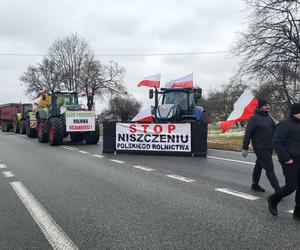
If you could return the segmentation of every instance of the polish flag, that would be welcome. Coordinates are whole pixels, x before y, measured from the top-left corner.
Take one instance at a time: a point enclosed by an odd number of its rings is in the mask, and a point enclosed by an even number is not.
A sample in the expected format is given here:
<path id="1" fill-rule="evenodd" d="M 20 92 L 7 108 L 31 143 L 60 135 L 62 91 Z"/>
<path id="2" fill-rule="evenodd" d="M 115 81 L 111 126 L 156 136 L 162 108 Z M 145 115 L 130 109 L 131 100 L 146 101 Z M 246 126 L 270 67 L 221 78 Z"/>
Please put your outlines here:
<path id="1" fill-rule="evenodd" d="M 151 87 L 159 88 L 160 86 L 160 80 L 161 74 L 156 74 L 158 75 L 153 75 L 145 78 L 137 85 L 138 87 L 142 86 Z"/>
<path id="2" fill-rule="evenodd" d="M 166 84 L 168 85 L 168 86 L 172 88 L 192 88 L 193 86 L 193 73 L 192 73 L 188 75 L 178 79 L 172 80 Z"/>
<path id="3" fill-rule="evenodd" d="M 247 120 L 253 115 L 254 111 L 258 104 L 258 100 L 254 97 L 250 91 L 246 90 L 244 92 L 235 103 L 234 105 L 234 109 L 229 116 L 226 121 L 223 121 L 219 123 L 221 129 L 223 133 L 227 131 L 230 127 L 231 128 L 234 123 L 242 121 Z"/>
<path id="4" fill-rule="evenodd" d="M 139 112 L 132 120 L 132 121 L 137 122 L 153 122 L 154 120 L 151 110 L 153 109 L 150 107 L 146 109 Z"/>

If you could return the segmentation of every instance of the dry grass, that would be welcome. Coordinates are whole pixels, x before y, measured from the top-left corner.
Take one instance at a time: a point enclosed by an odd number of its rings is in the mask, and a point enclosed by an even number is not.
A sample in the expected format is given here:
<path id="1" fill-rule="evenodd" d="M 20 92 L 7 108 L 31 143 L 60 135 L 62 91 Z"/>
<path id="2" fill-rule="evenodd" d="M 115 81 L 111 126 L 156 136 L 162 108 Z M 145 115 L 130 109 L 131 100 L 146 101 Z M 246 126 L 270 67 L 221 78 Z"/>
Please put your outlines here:
<path id="1" fill-rule="evenodd" d="M 208 148 L 215 149 L 225 150 L 234 151 L 239 151 L 239 153 L 242 149 L 243 136 L 236 136 L 218 135 L 214 135 L 210 134 L 209 136 L 208 134 Z M 249 151 L 252 152 L 253 152 L 251 145 L 249 147 Z"/>

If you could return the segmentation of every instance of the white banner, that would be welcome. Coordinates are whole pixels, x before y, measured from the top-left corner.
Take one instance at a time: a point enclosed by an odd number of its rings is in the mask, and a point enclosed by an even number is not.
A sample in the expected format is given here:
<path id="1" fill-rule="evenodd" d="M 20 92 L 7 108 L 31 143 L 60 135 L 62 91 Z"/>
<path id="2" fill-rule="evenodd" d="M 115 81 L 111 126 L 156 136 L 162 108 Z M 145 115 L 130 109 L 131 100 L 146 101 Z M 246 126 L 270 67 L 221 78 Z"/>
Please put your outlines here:
<path id="1" fill-rule="evenodd" d="M 80 132 L 91 131 L 95 131 L 95 121 L 96 116 L 94 111 L 68 111 L 65 113 L 66 121 L 66 131 L 69 132 Z"/>
<path id="2" fill-rule="evenodd" d="M 116 150 L 126 150 L 149 151 L 154 151 L 191 152 L 191 125 L 187 123 L 181 124 L 153 124 L 121 123 L 116 123 Z"/>

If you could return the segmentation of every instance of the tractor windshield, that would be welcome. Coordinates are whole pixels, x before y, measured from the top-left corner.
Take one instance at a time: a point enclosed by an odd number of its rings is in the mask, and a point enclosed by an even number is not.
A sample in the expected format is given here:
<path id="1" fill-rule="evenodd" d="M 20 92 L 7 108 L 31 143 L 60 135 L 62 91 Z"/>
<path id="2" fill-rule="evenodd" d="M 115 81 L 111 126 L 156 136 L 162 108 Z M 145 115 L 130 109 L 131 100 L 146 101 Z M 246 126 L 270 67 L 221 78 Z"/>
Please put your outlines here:
<path id="1" fill-rule="evenodd" d="M 181 110 L 187 110 L 188 108 L 188 100 L 187 102 L 188 93 L 184 92 L 167 92 L 164 94 L 163 103 L 164 104 L 177 104 Z"/>
<path id="2" fill-rule="evenodd" d="M 78 100 L 77 95 L 71 94 L 67 94 L 69 95 L 63 94 L 65 95 L 61 95 L 57 97 L 57 105 L 60 106 L 74 105 L 78 105 Z"/>

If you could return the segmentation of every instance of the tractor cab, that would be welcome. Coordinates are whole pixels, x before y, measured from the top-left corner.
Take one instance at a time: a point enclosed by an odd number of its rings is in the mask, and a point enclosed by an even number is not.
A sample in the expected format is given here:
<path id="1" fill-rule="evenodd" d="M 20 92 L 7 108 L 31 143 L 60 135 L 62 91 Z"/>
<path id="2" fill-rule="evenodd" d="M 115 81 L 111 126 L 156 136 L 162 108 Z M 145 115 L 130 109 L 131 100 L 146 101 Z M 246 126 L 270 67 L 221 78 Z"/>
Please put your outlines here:
<path id="1" fill-rule="evenodd" d="M 71 92 L 66 91 L 62 92 L 55 92 L 55 93 L 51 95 L 51 100 L 50 111 L 52 114 L 53 115 L 60 115 L 64 113 L 66 112 L 64 111 L 80 111 L 84 110 L 78 103 L 78 96 L 77 92 Z"/>
<path id="2" fill-rule="evenodd" d="M 21 114 L 22 118 L 25 118 L 28 113 L 32 111 L 33 107 L 33 105 L 31 104 L 22 104 L 21 107 Z"/>
<path id="3" fill-rule="evenodd" d="M 193 120 L 199 121 L 204 110 L 203 108 L 196 105 L 201 98 L 202 92 L 202 88 L 161 88 L 160 91 L 151 89 L 149 95 L 152 100 L 154 94 L 155 96 L 155 105 L 154 110 L 155 120 L 162 122 L 174 121 Z M 157 96 L 160 95 L 160 98 Z"/>

